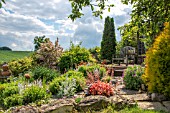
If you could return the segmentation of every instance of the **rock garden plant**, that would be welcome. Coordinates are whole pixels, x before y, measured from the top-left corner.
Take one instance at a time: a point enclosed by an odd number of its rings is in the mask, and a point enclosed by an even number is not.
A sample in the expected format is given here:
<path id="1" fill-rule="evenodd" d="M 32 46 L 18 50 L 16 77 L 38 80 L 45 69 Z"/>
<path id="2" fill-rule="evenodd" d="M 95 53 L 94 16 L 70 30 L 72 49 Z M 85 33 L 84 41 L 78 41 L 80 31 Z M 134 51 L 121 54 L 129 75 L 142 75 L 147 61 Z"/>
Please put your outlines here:
<path id="1" fill-rule="evenodd" d="M 142 76 L 144 73 L 144 68 L 140 66 L 134 65 L 135 66 L 130 66 L 124 71 L 123 76 L 123 80 L 125 84 L 125 86 L 127 89 L 138 90 L 140 89 L 142 84 L 143 84 L 142 77 Z"/>

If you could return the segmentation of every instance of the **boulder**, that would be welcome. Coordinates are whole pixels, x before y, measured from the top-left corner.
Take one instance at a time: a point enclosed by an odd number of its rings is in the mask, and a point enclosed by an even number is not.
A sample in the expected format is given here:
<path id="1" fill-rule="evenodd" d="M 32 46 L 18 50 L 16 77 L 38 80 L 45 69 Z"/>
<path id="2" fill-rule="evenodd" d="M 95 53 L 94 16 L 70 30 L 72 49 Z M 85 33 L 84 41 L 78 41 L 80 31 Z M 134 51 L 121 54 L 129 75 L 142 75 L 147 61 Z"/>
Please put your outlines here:
<path id="1" fill-rule="evenodd" d="M 153 93 L 152 93 L 151 96 L 151 100 L 157 102 L 155 101 L 160 101 L 158 102 L 163 101 L 167 100 L 167 99 L 163 94 Z"/>
<path id="2" fill-rule="evenodd" d="M 48 113 L 46 112 L 55 113 L 65 113 L 72 112 L 74 108 L 74 100 L 72 99 L 60 99 L 52 101 L 48 104 L 44 105 L 43 104 L 40 108 L 42 113 Z"/>
<path id="3" fill-rule="evenodd" d="M 108 106 L 110 102 L 108 98 L 104 96 L 98 95 L 94 95 L 96 96 L 89 96 L 83 99 L 83 101 L 82 99 L 80 103 L 75 106 L 75 109 L 82 112 L 85 112 L 91 110 L 97 111 L 95 110 L 100 110 L 107 107 Z"/>
<path id="4" fill-rule="evenodd" d="M 137 103 L 140 108 L 145 109 L 156 110 L 160 110 L 158 111 L 162 110 L 168 112 L 168 109 L 159 102 L 139 102 Z"/>

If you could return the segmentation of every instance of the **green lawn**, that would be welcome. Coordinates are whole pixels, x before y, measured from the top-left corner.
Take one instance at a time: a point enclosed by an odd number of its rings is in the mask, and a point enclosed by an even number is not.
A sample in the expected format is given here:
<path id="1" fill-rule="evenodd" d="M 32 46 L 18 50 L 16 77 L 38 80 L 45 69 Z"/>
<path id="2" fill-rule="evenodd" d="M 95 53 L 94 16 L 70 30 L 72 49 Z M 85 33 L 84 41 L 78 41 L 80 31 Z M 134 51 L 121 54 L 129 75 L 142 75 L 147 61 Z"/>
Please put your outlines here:
<path id="1" fill-rule="evenodd" d="M 114 108 L 110 106 L 106 109 L 105 109 L 99 113 L 168 113 L 164 111 L 148 110 L 144 110 L 138 107 L 126 108 L 119 111 L 114 110 Z"/>
<path id="2" fill-rule="evenodd" d="M 0 50 L 0 62 L 8 62 L 12 60 L 25 57 L 30 55 L 34 52 L 28 51 L 4 51 Z"/>

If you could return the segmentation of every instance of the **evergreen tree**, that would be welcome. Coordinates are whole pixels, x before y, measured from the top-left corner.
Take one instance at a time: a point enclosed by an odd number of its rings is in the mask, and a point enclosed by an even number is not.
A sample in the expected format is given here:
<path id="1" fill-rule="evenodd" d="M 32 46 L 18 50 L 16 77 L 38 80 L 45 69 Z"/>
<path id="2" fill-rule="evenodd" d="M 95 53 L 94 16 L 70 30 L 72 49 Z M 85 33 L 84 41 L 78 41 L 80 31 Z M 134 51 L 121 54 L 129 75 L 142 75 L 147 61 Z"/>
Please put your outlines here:
<path id="1" fill-rule="evenodd" d="M 114 23 L 114 19 L 109 17 L 106 17 L 105 20 L 105 22 L 103 34 L 101 45 L 101 59 L 105 60 L 104 59 L 111 61 L 112 59 L 113 54 L 117 53 L 116 52 L 116 45 L 115 30 Z"/>

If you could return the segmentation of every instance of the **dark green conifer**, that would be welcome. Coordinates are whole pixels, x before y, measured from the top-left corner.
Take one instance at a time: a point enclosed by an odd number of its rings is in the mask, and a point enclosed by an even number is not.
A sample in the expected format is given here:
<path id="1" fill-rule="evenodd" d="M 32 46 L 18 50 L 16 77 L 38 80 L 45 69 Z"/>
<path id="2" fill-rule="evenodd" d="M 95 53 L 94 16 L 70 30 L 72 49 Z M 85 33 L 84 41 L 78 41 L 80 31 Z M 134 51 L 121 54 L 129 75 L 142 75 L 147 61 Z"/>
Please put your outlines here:
<path id="1" fill-rule="evenodd" d="M 116 41 L 115 30 L 114 23 L 114 19 L 109 17 L 106 17 L 105 20 L 105 22 L 103 34 L 101 45 L 101 59 L 103 60 L 105 59 L 110 61 L 111 62 L 113 54 L 117 53 L 116 52 Z"/>

